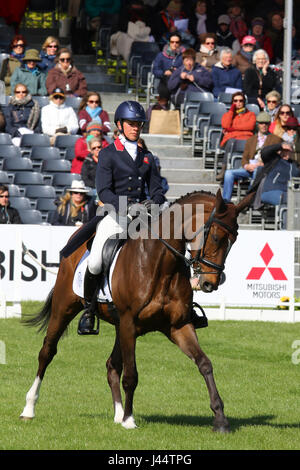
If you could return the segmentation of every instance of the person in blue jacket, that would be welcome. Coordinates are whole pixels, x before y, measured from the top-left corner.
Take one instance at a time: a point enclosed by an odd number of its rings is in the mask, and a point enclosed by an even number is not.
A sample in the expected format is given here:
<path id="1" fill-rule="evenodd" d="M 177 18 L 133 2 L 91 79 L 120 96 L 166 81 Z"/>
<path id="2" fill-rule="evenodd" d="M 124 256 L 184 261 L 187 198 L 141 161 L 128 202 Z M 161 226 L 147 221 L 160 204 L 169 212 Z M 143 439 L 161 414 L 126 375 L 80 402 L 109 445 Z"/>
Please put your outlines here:
<path id="1" fill-rule="evenodd" d="M 284 142 L 263 148 L 261 152 L 261 157 L 265 165 L 268 169 L 262 188 L 261 202 L 273 205 L 286 204 L 287 202 L 287 188 L 288 182 L 291 178 L 300 176 L 300 171 L 299 164 L 292 158 L 294 157 L 292 147 L 287 143 Z"/>
<path id="2" fill-rule="evenodd" d="M 243 86 L 242 81 L 242 76 L 240 70 L 236 67 L 232 65 L 233 55 L 233 51 L 229 48 L 223 48 L 220 54 L 220 61 L 215 64 L 212 67 L 213 93 L 215 98 L 217 99 L 220 93 L 226 91 L 226 88 L 236 89 L 237 91 L 241 91 Z"/>
<path id="3" fill-rule="evenodd" d="M 153 65 L 153 75 L 160 80 L 158 87 L 158 95 L 170 96 L 167 84 L 170 77 L 175 70 L 182 65 L 182 54 L 185 50 L 185 47 L 181 45 L 181 35 L 177 32 L 173 32 L 175 33 L 171 33 L 168 44 L 164 46 L 162 51 L 158 53 L 154 60 Z"/>
<path id="4" fill-rule="evenodd" d="M 193 92 L 197 91 L 204 92 L 211 92 L 213 84 L 211 72 L 209 72 L 206 68 L 195 62 L 196 53 L 194 49 L 190 48 L 182 53 L 183 65 L 174 71 L 170 77 L 168 83 L 168 87 L 171 93 L 171 100 L 177 109 L 184 102 L 184 97 L 187 92 Z"/>
<path id="5" fill-rule="evenodd" d="M 119 131 L 119 135 L 112 144 L 100 151 L 96 172 L 96 187 L 99 199 L 105 206 L 110 205 L 110 212 L 101 219 L 97 226 L 96 233 L 88 259 L 84 282 L 84 288 L 85 310 L 79 322 L 78 329 L 78 334 L 95 334 L 94 326 L 95 314 L 91 310 L 91 302 L 98 283 L 98 276 L 101 271 L 102 263 L 102 249 L 107 239 L 112 236 L 127 230 L 128 215 L 133 216 L 137 203 L 145 206 L 147 210 L 154 204 L 161 205 L 165 203 L 165 198 L 160 177 L 155 160 L 152 154 L 144 150 L 138 143 L 143 124 L 146 120 L 145 110 L 137 101 L 125 101 L 120 104 L 115 113 L 114 121 Z M 147 183 L 150 199 L 147 199 L 145 188 Z"/>
<path id="6" fill-rule="evenodd" d="M 56 64 L 55 60 L 60 46 L 59 40 L 56 38 L 52 36 L 48 36 L 44 42 L 42 46 L 42 49 L 40 53 L 41 60 L 38 65 L 40 69 L 41 70 L 46 74 L 47 74 L 49 70 L 53 68 Z"/>

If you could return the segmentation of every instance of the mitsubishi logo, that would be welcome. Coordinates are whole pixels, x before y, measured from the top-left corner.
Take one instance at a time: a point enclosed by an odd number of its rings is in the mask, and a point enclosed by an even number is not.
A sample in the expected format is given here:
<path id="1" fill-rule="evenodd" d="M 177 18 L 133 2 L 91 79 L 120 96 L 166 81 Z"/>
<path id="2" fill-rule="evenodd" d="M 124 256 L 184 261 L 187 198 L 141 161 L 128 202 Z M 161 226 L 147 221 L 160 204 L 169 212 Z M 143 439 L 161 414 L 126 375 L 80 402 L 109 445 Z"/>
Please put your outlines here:
<path id="1" fill-rule="evenodd" d="M 249 280 L 260 280 L 265 270 L 268 270 L 275 281 L 282 281 L 287 279 L 283 270 L 279 267 L 268 267 L 269 264 L 274 255 L 268 243 L 266 243 L 263 249 L 260 254 L 261 257 L 266 266 L 262 267 L 252 267 L 246 279 Z"/>

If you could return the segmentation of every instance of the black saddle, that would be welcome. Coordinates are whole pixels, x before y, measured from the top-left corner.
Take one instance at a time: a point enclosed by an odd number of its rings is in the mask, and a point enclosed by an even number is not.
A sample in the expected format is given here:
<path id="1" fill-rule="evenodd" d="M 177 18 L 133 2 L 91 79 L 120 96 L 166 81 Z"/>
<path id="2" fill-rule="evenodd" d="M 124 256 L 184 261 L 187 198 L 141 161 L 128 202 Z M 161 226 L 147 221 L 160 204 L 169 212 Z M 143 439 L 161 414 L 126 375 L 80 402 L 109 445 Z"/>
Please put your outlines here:
<path id="1" fill-rule="evenodd" d="M 107 239 L 103 247 L 102 256 L 102 268 L 100 274 L 99 273 L 100 279 L 100 289 L 103 291 L 106 279 L 108 283 L 109 275 L 109 271 L 116 254 L 121 247 L 126 243 L 126 239 L 119 239 L 114 236 Z"/>

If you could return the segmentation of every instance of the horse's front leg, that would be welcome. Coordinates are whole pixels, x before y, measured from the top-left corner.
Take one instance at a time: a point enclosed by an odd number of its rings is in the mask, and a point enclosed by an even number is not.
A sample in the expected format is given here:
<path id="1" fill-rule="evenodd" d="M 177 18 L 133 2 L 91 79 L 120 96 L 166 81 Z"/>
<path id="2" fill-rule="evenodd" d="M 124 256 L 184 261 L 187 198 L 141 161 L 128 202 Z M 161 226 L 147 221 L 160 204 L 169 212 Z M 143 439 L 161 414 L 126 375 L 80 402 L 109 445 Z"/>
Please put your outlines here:
<path id="1" fill-rule="evenodd" d="M 114 347 L 112 352 L 106 363 L 107 371 L 107 379 L 111 390 L 113 403 L 115 415 L 114 416 L 114 423 L 122 423 L 124 415 L 120 386 L 120 379 L 122 372 L 122 356 L 120 348 L 119 327 L 120 326 L 116 326 L 116 335 Z"/>
<path id="2" fill-rule="evenodd" d="M 170 339 L 191 359 L 195 362 L 206 383 L 210 399 L 210 406 L 215 415 L 213 430 L 221 432 L 229 432 L 229 424 L 227 419 L 224 414 L 224 406 L 217 389 L 214 378 L 212 363 L 202 350 L 201 350 L 195 330 L 191 324 L 187 324 L 182 328 L 177 330 L 173 329 L 171 332 Z"/>
<path id="3" fill-rule="evenodd" d="M 130 312 L 121 316 L 120 323 L 120 342 L 123 365 L 123 376 L 122 383 L 125 394 L 125 402 L 124 415 L 122 423 L 122 426 L 128 429 L 132 429 L 136 427 L 135 421 L 133 415 L 133 396 L 138 383 L 138 375 L 136 365 L 135 353 L 136 341 L 136 331 L 131 313 Z"/>

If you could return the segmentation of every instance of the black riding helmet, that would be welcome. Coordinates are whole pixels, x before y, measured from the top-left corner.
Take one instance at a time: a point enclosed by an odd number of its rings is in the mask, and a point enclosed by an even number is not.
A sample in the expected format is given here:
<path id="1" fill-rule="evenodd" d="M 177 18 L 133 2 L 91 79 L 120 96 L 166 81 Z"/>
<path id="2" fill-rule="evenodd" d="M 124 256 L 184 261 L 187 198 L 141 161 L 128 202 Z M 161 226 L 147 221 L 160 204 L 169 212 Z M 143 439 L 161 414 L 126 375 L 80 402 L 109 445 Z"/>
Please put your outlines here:
<path id="1" fill-rule="evenodd" d="M 141 122 L 143 123 L 147 121 L 145 111 L 143 107 L 138 102 L 134 101 L 123 101 L 117 108 L 115 112 L 114 121 L 116 125 L 119 120 L 121 122 L 122 132 L 123 130 L 123 121 L 125 120 Z"/>

